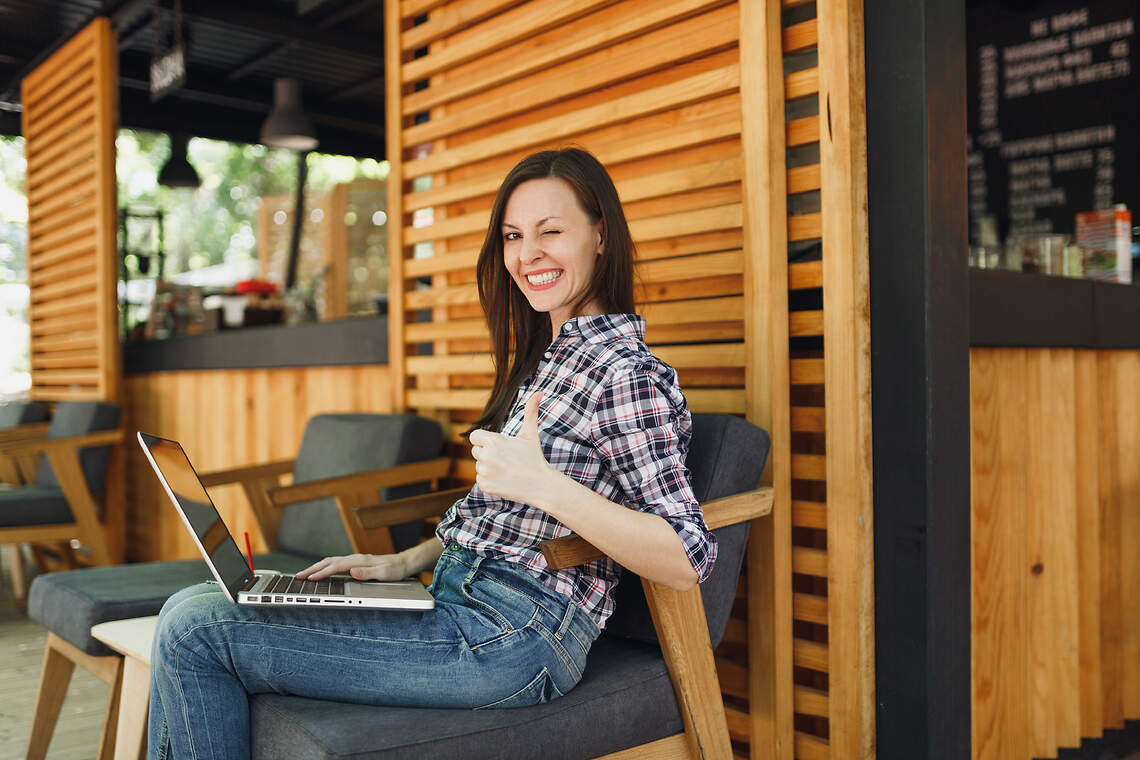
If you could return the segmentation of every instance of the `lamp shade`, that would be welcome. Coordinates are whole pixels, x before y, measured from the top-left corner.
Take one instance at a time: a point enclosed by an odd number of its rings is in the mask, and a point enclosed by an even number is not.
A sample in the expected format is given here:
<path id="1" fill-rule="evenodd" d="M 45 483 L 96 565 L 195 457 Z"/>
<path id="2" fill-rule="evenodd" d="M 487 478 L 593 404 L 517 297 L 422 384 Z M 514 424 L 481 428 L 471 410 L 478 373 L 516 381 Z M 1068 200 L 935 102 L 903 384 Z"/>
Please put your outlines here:
<path id="1" fill-rule="evenodd" d="M 263 144 L 273 147 L 304 151 L 316 148 L 318 143 L 314 126 L 302 110 L 300 86 L 296 79 L 280 78 L 274 81 L 274 104 L 261 129 L 260 139 Z"/>
<path id="2" fill-rule="evenodd" d="M 179 187 L 196 188 L 200 186 L 200 179 L 187 157 L 188 137 L 184 134 L 172 134 L 171 139 L 171 154 L 168 160 L 161 170 L 158 176 L 158 184 L 169 187 Z"/>

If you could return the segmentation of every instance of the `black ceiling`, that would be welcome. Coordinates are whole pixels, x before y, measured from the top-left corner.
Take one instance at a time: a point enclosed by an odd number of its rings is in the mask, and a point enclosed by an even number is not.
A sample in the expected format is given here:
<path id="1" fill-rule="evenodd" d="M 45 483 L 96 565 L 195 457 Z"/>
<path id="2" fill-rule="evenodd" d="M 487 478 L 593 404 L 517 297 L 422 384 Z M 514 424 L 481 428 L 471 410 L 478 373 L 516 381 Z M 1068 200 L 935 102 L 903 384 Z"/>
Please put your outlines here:
<path id="1" fill-rule="evenodd" d="M 153 50 L 155 0 L 0 0 L 0 134 L 19 134 L 20 80 L 48 55 L 98 15 L 110 18 L 119 38 L 121 126 L 166 131 L 180 130 L 192 135 L 256 143 L 260 126 L 271 105 L 274 78 L 291 76 L 302 83 L 304 108 L 316 124 L 322 152 L 381 158 L 385 156 L 382 0 L 182 0 L 183 35 L 188 47 L 186 84 L 156 103 L 149 102 L 149 67 Z M 158 0 L 160 50 L 166 52 L 172 36 L 174 0 Z"/>

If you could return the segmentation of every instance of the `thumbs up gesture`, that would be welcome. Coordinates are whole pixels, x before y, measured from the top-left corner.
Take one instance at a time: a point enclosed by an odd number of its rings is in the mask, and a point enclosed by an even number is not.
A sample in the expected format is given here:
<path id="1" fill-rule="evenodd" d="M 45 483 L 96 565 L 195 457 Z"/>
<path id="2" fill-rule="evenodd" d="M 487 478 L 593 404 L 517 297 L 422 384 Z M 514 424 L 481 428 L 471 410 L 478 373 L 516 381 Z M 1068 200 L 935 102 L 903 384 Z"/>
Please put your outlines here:
<path id="1" fill-rule="evenodd" d="M 538 415 L 542 392 L 538 390 L 529 397 L 524 408 L 523 424 L 516 437 L 485 430 L 477 430 L 471 433 L 472 454 L 476 467 L 476 485 L 487 494 L 532 505 L 536 507 L 551 484 L 551 479 L 559 474 L 549 465 L 542 451 L 539 438 Z"/>

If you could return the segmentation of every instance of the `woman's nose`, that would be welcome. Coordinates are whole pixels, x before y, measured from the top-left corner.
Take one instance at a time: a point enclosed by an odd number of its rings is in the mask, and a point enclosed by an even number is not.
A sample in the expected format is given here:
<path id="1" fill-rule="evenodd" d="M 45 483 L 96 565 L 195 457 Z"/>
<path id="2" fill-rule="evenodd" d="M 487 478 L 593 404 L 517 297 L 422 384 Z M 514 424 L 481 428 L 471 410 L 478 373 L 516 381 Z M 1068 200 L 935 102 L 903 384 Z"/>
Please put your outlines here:
<path id="1" fill-rule="evenodd" d="M 523 238 L 520 257 L 523 262 L 530 263 L 539 259 L 543 256 L 543 252 L 537 240 Z"/>

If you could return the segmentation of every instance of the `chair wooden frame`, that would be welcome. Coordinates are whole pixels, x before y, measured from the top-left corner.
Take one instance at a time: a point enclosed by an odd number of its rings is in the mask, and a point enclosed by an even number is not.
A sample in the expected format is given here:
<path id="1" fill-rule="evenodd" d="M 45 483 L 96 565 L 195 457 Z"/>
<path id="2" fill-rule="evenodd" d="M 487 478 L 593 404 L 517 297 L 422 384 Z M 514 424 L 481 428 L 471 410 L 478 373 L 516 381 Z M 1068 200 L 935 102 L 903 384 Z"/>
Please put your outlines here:
<path id="1" fill-rule="evenodd" d="M 6 455 L 0 453 L 0 483 L 22 485 L 33 481 L 39 459 L 38 453 L 27 453 Z M 22 445 L 45 440 L 50 424 L 49 422 L 21 425 L 17 427 L 0 430 L 0 451 Z"/>
<path id="2" fill-rule="evenodd" d="M 27 440 L 9 444 L 0 444 L 0 459 L 23 461 L 34 460 L 39 456 L 47 456 L 74 518 L 70 522 L 44 525 L 0 527 L 0 544 L 31 542 L 79 540 L 91 550 L 92 560 L 96 565 L 109 565 L 122 560 L 122 542 L 109 534 L 123 526 L 122 505 L 113 503 L 118 498 L 106 498 L 115 491 L 110 486 L 111 473 L 116 469 L 114 461 L 108 465 L 108 484 L 104 489 L 105 510 L 101 521 L 94 496 L 90 491 L 80 463 L 80 449 L 122 443 L 123 429 L 113 429 L 64 438 Z M 112 459 L 122 454 L 117 446 L 112 455 Z"/>
<path id="3" fill-rule="evenodd" d="M 681 593 L 664 585 L 642 579 L 645 595 L 673 686 L 685 729 L 683 733 L 607 755 L 595 760 L 730 760 L 733 756 L 725 711 L 699 586 Z M 411 520 L 438 516 L 469 489 L 460 488 L 378 504 L 358 506 L 351 510 L 360 530 L 366 533 Z M 706 524 L 712 529 L 770 516 L 773 504 L 773 488 L 767 486 L 711 501 L 702 506 Z M 603 553 L 578 535 L 542 542 L 541 549 L 551 569 L 563 569 L 603 557 Z"/>

